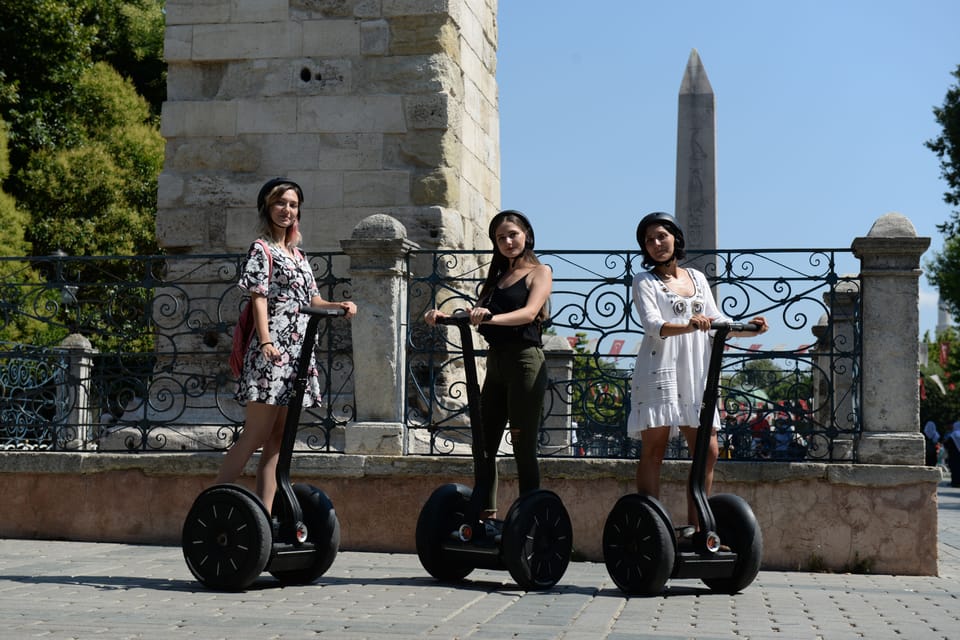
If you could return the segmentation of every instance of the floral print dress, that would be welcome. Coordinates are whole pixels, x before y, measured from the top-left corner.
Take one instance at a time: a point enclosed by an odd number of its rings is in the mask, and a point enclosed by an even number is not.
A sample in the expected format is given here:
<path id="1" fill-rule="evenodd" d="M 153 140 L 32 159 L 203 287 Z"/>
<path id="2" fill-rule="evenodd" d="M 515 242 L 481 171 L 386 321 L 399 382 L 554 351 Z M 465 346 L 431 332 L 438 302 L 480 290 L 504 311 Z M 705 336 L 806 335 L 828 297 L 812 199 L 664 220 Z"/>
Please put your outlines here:
<path id="1" fill-rule="evenodd" d="M 255 402 L 283 406 L 289 405 L 293 398 L 297 367 L 305 335 L 308 317 L 298 311 L 301 306 L 308 305 L 319 291 L 307 258 L 297 249 L 295 258 L 290 256 L 279 247 L 269 244 L 273 264 L 272 273 L 263 242 L 254 242 L 251 246 L 238 282 L 238 288 L 266 296 L 268 304 L 268 317 L 270 337 L 283 357 L 278 365 L 267 360 L 261 352 L 259 334 L 254 330 L 244 361 L 236 397 L 240 403 Z M 311 355 L 307 384 L 302 407 L 314 407 L 320 404 L 319 376 L 313 353 Z"/>
<path id="2" fill-rule="evenodd" d="M 687 324 L 693 314 L 701 314 L 714 320 L 728 320 L 718 309 L 704 275 L 695 269 L 686 268 L 695 286 L 695 292 L 690 296 L 683 296 L 673 291 L 652 272 L 638 273 L 632 282 L 633 300 L 645 333 L 636 359 L 631 385 L 631 408 L 627 426 L 628 436 L 637 437 L 641 431 L 652 427 L 671 426 L 671 438 L 679 434 L 679 426 L 698 426 L 701 401 L 705 390 L 713 332 L 698 331 L 664 338 L 659 335 L 663 323 Z M 715 412 L 714 429 L 719 427 L 719 414 Z"/>

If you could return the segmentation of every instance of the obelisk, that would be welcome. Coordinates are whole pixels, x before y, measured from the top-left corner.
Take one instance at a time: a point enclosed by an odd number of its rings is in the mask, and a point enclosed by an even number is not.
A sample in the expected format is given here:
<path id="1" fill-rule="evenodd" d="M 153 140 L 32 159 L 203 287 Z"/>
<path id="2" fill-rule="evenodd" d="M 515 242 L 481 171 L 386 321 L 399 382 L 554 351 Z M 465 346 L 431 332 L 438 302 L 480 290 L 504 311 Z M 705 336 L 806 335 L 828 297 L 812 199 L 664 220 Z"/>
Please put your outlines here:
<path id="1" fill-rule="evenodd" d="M 687 250 L 713 250 L 717 249 L 718 237 L 716 186 L 716 133 L 715 96 L 697 50 L 692 49 L 679 91 L 675 215 L 684 231 Z M 712 256 L 694 257 L 687 264 L 703 271 L 709 276 L 716 275 L 716 262 Z"/>

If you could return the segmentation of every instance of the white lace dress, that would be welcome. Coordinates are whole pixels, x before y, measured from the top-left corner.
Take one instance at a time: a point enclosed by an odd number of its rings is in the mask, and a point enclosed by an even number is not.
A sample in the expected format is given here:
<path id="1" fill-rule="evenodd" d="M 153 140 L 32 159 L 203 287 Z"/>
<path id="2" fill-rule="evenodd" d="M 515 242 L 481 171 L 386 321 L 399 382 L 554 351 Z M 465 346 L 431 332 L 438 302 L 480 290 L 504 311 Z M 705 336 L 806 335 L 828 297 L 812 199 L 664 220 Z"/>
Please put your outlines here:
<path id="1" fill-rule="evenodd" d="M 696 269 L 686 268 L 696 287 L 692 296 L 680 296 L 651 272 L 637 274 L 632 282 L 633 301 L 644 330 L 644 336 L 635 363 L 631 386 L 631 407 L 627 427 L 628 436 L 639 437 L 640 432 L 650 427 L 671 426 L 671 438 L 679 434 L 679 426 L 696 427 L 699 423 L 699 413 L 705 387 L 713 332 L 698 331 L 665 338 L 660 337 L 660 328 L 665 323 L 686 324 L 695 312 L 712 319 L 729 320 L 719 311 L 704 275 Z M 719 415 L 715 412 L 714 429 L 719 427 Z"/>

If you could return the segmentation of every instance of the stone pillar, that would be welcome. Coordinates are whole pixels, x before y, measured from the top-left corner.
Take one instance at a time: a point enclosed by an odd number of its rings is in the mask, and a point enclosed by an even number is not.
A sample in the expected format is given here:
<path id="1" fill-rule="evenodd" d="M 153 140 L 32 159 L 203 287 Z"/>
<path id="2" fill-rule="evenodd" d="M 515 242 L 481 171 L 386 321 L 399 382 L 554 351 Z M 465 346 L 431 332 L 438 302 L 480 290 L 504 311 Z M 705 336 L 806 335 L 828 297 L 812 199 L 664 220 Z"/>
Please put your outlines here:
<path id="1" fill-rule="evenodd" d="M 854 282 L 843 280 L 831 291 L 824 294 L 824 302 L 830 310 L 832 333 L 826 331 L 824 335 L 826 353 L 822 357 L 822 363 L 834 383 L 824 417 L 827 425 L 835 423 L 839 429 L 852 432 L 854 425 L 853 421 L 857 407 L 856 389 L 853 384 L 856 360 L 857 339 L 855 327 L 860 290 Z M 834 438 L 831 460 L 853 460 L 853 435 L 839 434 Z"/>
<path id="2" fill-rule="evenodd" d="M 923 436 L 919 431 L 919 308 L 920 257 L 930 244 L 930 238 L 919 237 L 909 219 L 899 213 L 888 213 L 877 219 L 866 237 L 856 238 L 852 244 L 853 253 L 861 262 L 861 301 L 863 323 L 861 379 L 862 389 L 862 429 L 858 443 L 857 461 L 869 464 L 922 465 L 924 458 Z"/>
<path id="3" fill-rule="evenodd" d="M 358 315 L 351 320 L 354 367 L 353 377 L 356 401 L 356 422 L 345 427 L 343 432 L 345 454 L 366 454 L 402 455 L 403 431 L 404 385 L 406 362 L 407 280 L 406 257 L 418 245 L 408 240 L 404 226 L 393 218 L 384 214 L 375 214 L 366 218 L 356 226 L 350 239 L 341 241 L 342 250 L 350 257 L 351 288 L 358 307 Z"/>
<path id="4" fill-rule="evenodd" d="M 90 402 L 93 363 L 92 356 L 99 352 L 92 345 L 88 338 L 78 333 L 69 334 L 59 346 L 67 352 L 69 365 L 67 383 L 57 388 L 57 405 L 69 408 L 69 413 L 63 417 L 61 429 L 76 429 L 68 437 L 58 442 L 59 447 L 70 450 L 86 449 L 91 439 L 91 431 L 98 420 L 93 411 Z"/>
<path id="5" fill-rule="evenodd" d="M 574 351 L 567 340 L 563 336 L 551 335 L 543 335 L 543 348 L 549 379 L 552 389 L 548 388 L 544 403 L 544 411 L 550 414 L 543 426 L 550 440 L 541 447 L 541 455 L 571 455 L 570 447 L 573 443 L 572 430 L 572 418 L 569 411 L 550 412 L 550 407 L 572 407 L 571 388 L 566 382 L 573 379 L 573 359 Z"/>

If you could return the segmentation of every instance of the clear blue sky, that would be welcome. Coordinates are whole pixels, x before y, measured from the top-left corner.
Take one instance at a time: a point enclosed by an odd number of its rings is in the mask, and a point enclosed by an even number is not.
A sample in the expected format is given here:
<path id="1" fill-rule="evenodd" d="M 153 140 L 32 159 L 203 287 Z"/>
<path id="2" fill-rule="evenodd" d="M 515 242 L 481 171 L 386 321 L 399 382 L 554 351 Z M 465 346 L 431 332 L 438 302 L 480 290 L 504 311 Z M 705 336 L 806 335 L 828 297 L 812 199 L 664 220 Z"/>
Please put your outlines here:
<path id="1" fill-rule="evenodd" d="M 892 211 L 903 213 L 932 244 L 924 260 L 943 245 L 935 225 L 950 218 L 937 158 L 923 143 L 941 133 L 931 109 L 942 104 L 960 59 L 960 0 L 942 0 L 672 1 L 608 0 L 591 4 L 561 0 L 500 0 L 498 68 L 501 138 L 502 206 L 524 210 L 535 222 L 539 249 L 632 249 L 635 224 L 648 211 L 674 209 L 678 89 L 692 48 L 697 49 L 716 95 L 719 234 L 720 248 L 846 248 L 855 237 L 865 235 L 877 217 Z M 936 326 L 936 292 L 921 278 L 921 333 Z"/>

